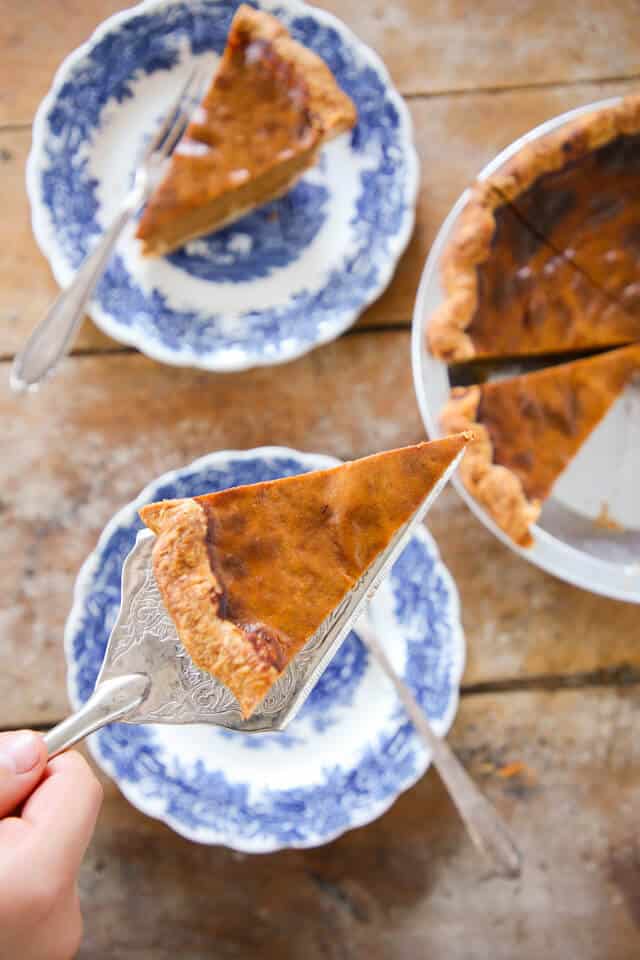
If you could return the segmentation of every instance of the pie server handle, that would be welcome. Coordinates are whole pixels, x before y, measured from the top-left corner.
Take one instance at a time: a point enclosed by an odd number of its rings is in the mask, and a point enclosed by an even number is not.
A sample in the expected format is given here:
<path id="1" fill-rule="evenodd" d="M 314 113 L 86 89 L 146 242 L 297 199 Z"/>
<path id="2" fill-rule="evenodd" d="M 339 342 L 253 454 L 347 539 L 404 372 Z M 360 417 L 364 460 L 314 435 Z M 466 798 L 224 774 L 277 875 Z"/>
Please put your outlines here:
<path id="1" fill-rule="evenodd" d="M 127 718 L 142 702 L 148 694 L 150 687 L 150 678 L 142 674 L 127 674 L 106 680 L 98 684 L 93 694 L 79 710 L 58 724 L 45 734 L 44 739 L 50 759 L 69 748 L 96 730 L 111 722 Z"/>

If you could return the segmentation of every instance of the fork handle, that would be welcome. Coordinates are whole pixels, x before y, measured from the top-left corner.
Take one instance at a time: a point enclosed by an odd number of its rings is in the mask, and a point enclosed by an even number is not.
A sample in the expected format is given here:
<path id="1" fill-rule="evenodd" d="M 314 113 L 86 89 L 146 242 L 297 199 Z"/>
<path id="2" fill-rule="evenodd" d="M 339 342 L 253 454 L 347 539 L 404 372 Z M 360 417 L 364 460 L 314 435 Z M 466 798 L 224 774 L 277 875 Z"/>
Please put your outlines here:
<path id="1" fill-rule="evenodd" d="M 497 811 L 480 791 L 447 743 L 434 733 L 427 718 L 412 692 L 393 668 L 386 654 L 374 633 L 364 625 L 356 627 L 357 631 L 393 685 L 414 727 L 427 748 L 474 845 L 491 862 L 495 872 L 502 876 L 513 879 L 521 874 L 521 854 L 506 824 Z"/>
<path id="2" fill-rule="evenodd" d="M 69 286 L 63 290 L 43 318 L 34 329 L 25 345 L 16 356 L 11 371 L 10 382 L 13 390 L 18 391 L 36 388 L 45 378 L 51 375 L 69 351 L 84 317 L 87 305 L 96 286 L 105 269 L 114 247 L 122 231 L 135 209 L 135 205 L 126 201 L 115 219 L 86 258 Z"/>
<path id="3" fill-rule="evenodd" d="M 44 740 L 50 758 L 69 748 L 92 732 L 113 721 L 125 719 L 147 696 L 150 686 L 149 677 L 143 674 L 131 674 L 110 679 L 98 684 L 93 694 L 79 710 L 54 727 L 44 735 Z"/>

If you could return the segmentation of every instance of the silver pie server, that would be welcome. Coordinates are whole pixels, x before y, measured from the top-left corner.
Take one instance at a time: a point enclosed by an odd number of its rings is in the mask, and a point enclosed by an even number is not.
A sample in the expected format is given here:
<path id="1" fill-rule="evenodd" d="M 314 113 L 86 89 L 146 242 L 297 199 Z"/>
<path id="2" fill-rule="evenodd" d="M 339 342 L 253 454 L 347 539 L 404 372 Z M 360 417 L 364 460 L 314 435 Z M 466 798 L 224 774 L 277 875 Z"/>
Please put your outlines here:
<path id="1" fill-rule="evenodd" d="M 109 638 L 104 659 L 93 694 L 79 710 L 47 733 L 45 739 L 50 756 L 57 754 L 106 724 L 116 720 L 131 723 L 209 723 L 244 732 L 271 732 L 284 729 L 300 710 L 320 676 L 352 628 L 355 621 L 398 556 L 460 462 L 461 451 L 406 525 L 399 530 L 389 544 L 291 662 L 250 719 L 243 719 L 236 697 L 218 679 L 196 667 L 179 640 L 176 629 L 163 604 L 152 568 L 152 551 L 155 535 L 146 529 L 139 532 L 134 547 L 125 559 L 122 573 L 121 608 Z"/>
<path id="2" fill-rule="evenodd" d="M 187 724 L 209 723 L 246 733 L 272 732 L 284 729 L 298 713 L 320 677 L 400 553 L 458 465 L 464 451 L 460 452 L 411 518 L 293 660 L 249 720 L 243 718 L 236 698 L 221 682 L 195 666 L 179 639 L 174 625 L 164 607 L 152 568 L 153 532 L 140 530 L 133 548 L 125 560 L 122 573 L 122 601 L 118 617 L 111 632 L 94 693 L 78 711 L 50 730 L 43 738 L 51 758 L 110 722 Z M 512 877 L 519 856 L 504 824 L 467 776 L 467 784 L 459 783 L 458 789 L 474 790 L 493 814 L 492 838 L 500 832 L 507 838 L 504 850 L 489 839 L 479 842 L 489 828 L 485 822 L 473 830 L 463 814 L 472 839 L 486 853 L 492 853 L 496 870 Z M 365 641 L 381 664 L 402 685 L 373 641 L 369 633 Z M 438 749 L 432 749 L 433 760 L 440 770 Z M 456 784 L 443 775 L 450 792 Z M 424 726 L 429 724 L 417 705 Z M 464 806 L 453 796 L 459 811 Z M 431 731 L 431 736 L 449 750 Z"/>

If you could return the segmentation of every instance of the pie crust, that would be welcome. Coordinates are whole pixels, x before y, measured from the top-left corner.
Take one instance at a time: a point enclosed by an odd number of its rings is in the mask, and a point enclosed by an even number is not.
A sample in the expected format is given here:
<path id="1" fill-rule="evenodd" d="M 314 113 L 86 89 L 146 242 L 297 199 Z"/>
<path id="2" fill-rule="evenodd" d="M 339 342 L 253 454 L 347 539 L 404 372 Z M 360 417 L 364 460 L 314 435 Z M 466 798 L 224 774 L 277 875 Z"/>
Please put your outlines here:
<path id="1" fill-rule="evenodd" d="M 314 164 L 322 143 L 355 125 L 356 109 L 350 98 L 340 89 L 324 60 L 291 38 L 284 26 L 272 15 L 241 4 L 233 18 L 226 47 L 211 85 L 172 155 L 166 175 L 148 201 L 135 234 L 142 242 L 144 255 L 168 254 L 189 240 L 231 223 L 252 209 L 286 193 L 305 170 Z"/>

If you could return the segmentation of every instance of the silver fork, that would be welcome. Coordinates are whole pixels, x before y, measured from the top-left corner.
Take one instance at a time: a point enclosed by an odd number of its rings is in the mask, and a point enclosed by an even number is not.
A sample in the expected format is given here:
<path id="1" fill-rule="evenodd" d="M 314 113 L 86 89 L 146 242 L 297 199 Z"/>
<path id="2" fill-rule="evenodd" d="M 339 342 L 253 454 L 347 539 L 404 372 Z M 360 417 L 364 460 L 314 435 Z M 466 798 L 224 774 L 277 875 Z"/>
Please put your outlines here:
<path id="1" fill-rule="evenodd" d="M 416 732 L 426 748 L 475 846 L 492 865 L 496 873 L 510 879 L 516 879 L 521 874 L 522 860 L 521 854 L 505 823 L 491 804 L 481 792 L 447 743 L 435 734 L 427 717 L 410 688 L 395 671 L 377 636 L 372 631 L 366 622 L 358 625 L 358 634 L 392 684 L 410 719 Z"/>
<path id="2" fill-rule="evenodd" d="M 132 187 L 127 194 L 115 219 L 83 262 L 71 283 L 58 297 L 45 316 L 35 328 L 23 348 L 15 357 L 10 374 L 10 385 L 16 391 L 35 389 L 47 378 L 51 376 L 70 349 L 83 319 L 88 302 L 107 265 L 116 244 L 125 226 L 148 197 L 158 180 L 165 163 L 185 130 L 190 114 L 202 91 L 204 80 L 202 68 L 195 67 L 192 71 L 153 137 L 145 149 L 136 168 Z"/>
<path id="3" fill-rule="evenodd" d="M 400 553 L 457 466 L 462 455 L 461 451 L 409 521 L 396 533 L 389 544 L 291 662 L 250 719 L 243 718 L 237 701 L 230 690 L 212 676 L 196 667 L 179 641 L 173 622 L 165 610 L 152 568 L 152 548 L 155 537 L 149 530 L 141 530 L 123 565 L 120 610 L 110 635 L 94 693 L 78 711 L 48 732 L 45 737 L 49 755 L 54 756 L 112 720 L 120 720 L 131 723 L 211 723 L 244 732 L 268 732 L 284 729 L 296 715 L 366 604 Z"/>

